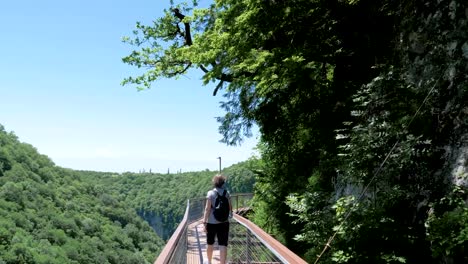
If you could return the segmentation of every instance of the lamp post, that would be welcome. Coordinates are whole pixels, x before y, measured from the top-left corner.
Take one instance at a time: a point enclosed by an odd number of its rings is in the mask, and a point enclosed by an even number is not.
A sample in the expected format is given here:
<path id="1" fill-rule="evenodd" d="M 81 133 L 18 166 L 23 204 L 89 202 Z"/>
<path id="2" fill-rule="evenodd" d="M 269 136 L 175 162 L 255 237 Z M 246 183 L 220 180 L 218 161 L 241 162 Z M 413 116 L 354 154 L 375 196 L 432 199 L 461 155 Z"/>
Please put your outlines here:
<path id="1" fill-rule="evenodd" d="M 221 175 L 221 157 L 216 158 L 219 159 L 219 172 Z"/>

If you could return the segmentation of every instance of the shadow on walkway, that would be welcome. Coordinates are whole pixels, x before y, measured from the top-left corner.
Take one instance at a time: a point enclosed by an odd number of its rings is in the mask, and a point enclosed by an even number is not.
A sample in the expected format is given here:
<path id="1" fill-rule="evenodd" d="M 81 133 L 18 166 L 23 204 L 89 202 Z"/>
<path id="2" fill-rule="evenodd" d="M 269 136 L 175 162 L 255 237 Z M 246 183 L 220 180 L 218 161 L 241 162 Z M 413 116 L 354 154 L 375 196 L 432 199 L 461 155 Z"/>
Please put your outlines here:
<path id="1" fill-rule="evenodd" d="M 187 231 L 188 232 L 187 237 L 188 241 L 187 260 L 187 264 L 204 264 L 202 262 L 207 260 L 207 256 L 206 252 L 207 248 L 206 239 L 206 234 L 203 225 L 201 221 L 197 221 L 189 225 Z M 215 242 L 213 254 L 212 264 L 216 264 L 220 262 L 219 253 L 219 248 L 216 242 Z M 200 259 L 200 253 L 202 257 Z"/>

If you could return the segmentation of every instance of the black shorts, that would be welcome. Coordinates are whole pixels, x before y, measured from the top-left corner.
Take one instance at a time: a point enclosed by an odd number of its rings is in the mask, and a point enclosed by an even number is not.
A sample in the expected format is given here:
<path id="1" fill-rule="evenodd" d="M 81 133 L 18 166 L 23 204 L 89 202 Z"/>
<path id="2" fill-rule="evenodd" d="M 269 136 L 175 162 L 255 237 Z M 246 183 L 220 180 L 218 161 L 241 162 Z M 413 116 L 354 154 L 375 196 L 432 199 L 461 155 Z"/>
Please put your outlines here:
<path id="1" fill-rule="evenodd" d="M 229 226 L 229 222 L 223 222 L 225 223 L 214 224 L 210 224 L 208 223 L 206 228 L 207 230 L 207 244 L 209 245 L 213 245 L 215 240 L 215 236 L 217 236 L 218 244 L 218 245 L 223 246 L 227 246 L 228 244 Z"/>

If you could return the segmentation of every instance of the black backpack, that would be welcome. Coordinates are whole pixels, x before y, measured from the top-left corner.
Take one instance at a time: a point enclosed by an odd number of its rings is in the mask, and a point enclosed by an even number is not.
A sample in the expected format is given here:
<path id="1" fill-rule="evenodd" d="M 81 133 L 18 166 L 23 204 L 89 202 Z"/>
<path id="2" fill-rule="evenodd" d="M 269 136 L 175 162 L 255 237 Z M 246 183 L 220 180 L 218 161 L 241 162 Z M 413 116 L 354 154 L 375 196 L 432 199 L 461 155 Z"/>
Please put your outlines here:
<path id="1" fill-rule="evenodd" d="M 225 189 L 222 195 L 220 195 L 216 190 L 217 195 L 214 206 L 214 210 L 213 213 L 216 220 L 220 222 L 224 222 L 228 219 L 230 211 L 228 198 L 226 196 L 226 191 Z"/>

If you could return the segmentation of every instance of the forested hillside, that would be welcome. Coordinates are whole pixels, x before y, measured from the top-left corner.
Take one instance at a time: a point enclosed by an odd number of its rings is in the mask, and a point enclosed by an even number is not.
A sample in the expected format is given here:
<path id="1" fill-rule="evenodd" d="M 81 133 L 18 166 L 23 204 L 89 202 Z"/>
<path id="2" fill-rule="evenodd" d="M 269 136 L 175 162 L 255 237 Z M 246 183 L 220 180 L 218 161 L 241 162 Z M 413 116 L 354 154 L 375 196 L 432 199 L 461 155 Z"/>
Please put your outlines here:
<path id="1" fill-rule="evenodd" d="M 467 205 L 468 169 L 468 2 L 464 0 L 316 0 L 215 0 L 198 7 L 198 1 L 175 4 L 151 25 L 138 24 L 134 36 L 123 39 L 137 49 L 122 60 L 126 63 L 147 70 L 143 75 L 126 78 L 122 83 L 147 88 L 162 78 L 178 78 L 192 68 L 199 69 L 205 84 L 215 83 L 214 90 L 206 93 L 225 97 L 221 105 L 227 114 L 218 118 L 223 142 L 234 145 L 250 134 L 253 124 L 258 125 L 261 135 L 260 151 L 262 168 L 256 171 L 254 221 L 311 262 L 330 263 L 468 263 L 468 209 Z"/>
<path id="2" fill-rule="evenodd" d="M 8 132 L 0 125 L 0 263 L 41 263 L 45 264 L 84 263 L 94 263 L 98 264 L 111 263 L 119 264 L 128 263 L 136 264 L 152 263 L 164 244 L 145 221 L 138 216 L 134 210 L 118 197 L 113 196 L 104 186 L 97 186 L 80 178 L 77 172 L 55 166 L 47 156 L 39 154 L 31 145 L 20 142 L 12 132 Z"/>
<path id="3" fill-rule="evenodd" d="M 95 185 L 104 187 L 116 195 L 149 223 L 156 232 L 165 240 L 169 238 L 182 218 L 187 204 L 187 199 L 199 197 L 203 197 L 211 186 L 211 179 L 216 172 L 206 171 L 201 172 L 189 172 L 178 174 L 138 173 L 125 173 L 120 175 L 116 175 L 94 172 L 79 172 Z"/>
<path id="4" fill-rule="evenodd" d="M 173 173 L 164 174 L 158 173 L 125 173 L 121 174 L 86 171 L 77 171 L 84 179 L 96 186 L 101 186 L 118 197 L 128 205 L 132 207 L 140 216 L 148 222 L 151 226 L 162 238 L 166 240 L 172 235 L 183 216 L 185 211 L 188 199 L 204 199 L 208 190 L 212 188 L 211 179 L 219 172 L 206 170 L 197 172 Z M 253 159 L 233 165 L 223 170 L 223 174 L 228 177 L 227 186 L 231 193 L 248 192 L 253 192 L 254 180 L 254 175 L 252 171 L 258 165 L 258 161 Z"/>

